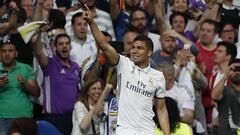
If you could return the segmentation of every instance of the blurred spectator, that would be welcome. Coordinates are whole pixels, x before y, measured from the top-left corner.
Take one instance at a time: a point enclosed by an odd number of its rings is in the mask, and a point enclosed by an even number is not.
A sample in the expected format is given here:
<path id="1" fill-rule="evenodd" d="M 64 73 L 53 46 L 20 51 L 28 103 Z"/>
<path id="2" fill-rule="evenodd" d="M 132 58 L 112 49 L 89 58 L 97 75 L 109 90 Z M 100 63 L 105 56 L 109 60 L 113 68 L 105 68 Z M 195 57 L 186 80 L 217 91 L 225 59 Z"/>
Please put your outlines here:
<path id="1" fill-rule="evenodd" d="M 234 23 L 228 22 L 222 23 L 221 21 L 220 25 L 221 24 L 219 28 L 219 37 L 223 40 L 221 41 L 226 41 L 231 43 L 235 43 L 237 38 L 237 34 L 235 30 L 235 28 L 233 24 Z"/>
<path id="2" fill-rule="evenodd" d="M 130 57 L 130 51 L 132 48 L 134 38 L 138 35 L 137 34 L 136 32 L 128 31 L 126 32 L 125 33 L 123 38 L 124 46 L 124 55 L 128 57 Z"/>
<path id="3" fill-rule="evenodd" d="M 25 9 L 26 15 L 26 23 L 28 23 L 32 21 L 32 19 L 35 5 L 34 7 L 34 5 L 33 0 L 21 0 L 21 6 Z"/>
<path id="4" fill-rule="evenodd" d="M 162 35 L 160 39 L 159 39 L 161 43 L 162 47 L 162 50 L 159 50 L 152 54 L 154 55 L 151 56 L 152 62 L 153 60 L 154 65 L 158 65 L 162 62 L 167 61 L 171 63 L 173 63 L 173 53 L 177 48 L 176 43 L 176 39 L 170 35 L 169 34 L 165 34 L 163 35 Z"/>
<path id="5" fill-rule="evenodd" d="M 0 134 L 1 134 L 5 135 L 7 132 L 14 118 L 25 117 L 33 117 L 33 106 L 28 96 L 30 95 L 32 96 L 39 97 L 40 93 L 40 89 L 35 78 L 33 70 L 30 66 L 16 61 L 17 55 L 18 53 L 14 44 L 10 41 L 6 41 L 1 47 L 1 51 L 0 55 L 1 55 L 2 62 L 0 65 L 1 74 L 0 81 Z"/>
<path id="6" fill-rule="evenodd" d="M 105 124 L 106 120 L 106 114 L 104 114 L 104 107 L 103 102 L 104 104 L 104 100 L 111 90 L 112 89 L 112 85 L 108 84 L 107 83 L 104 89 L 104 85 L 102 81 L 98 79 L 92 79 L 86 84 L 85 91 L 84 89 L 80 95 L 79 100 L 76 104 L 75 103 L 73 114 L 73 126 L 72 135 L 78 135 L 93 134 L 104 135 L 104 132 L 106 132 L 104 124 Z"/>
<path id="7" fill-rule="evenodd" d="M 37 126 L 36 121 L 35 121 L 31 118 L 17 118 L 19 119 L 14 119 L 10 129 L 7 135 L 37 135 Z"/>
<path id="8" fill-rule="evenodd" d="M 222 42 L 220 42 L 216 45 L 218 45 L 217 50 L 215 53 L 214 62 L 216 62 L 219 68 L 219 69 L 213 72 L 210 76 L 208 88 L 207 90 L 211 92 L 209 93 L 212 94 L 212 90 L 215 88 L 219 81 L 223 78 L 225 73 L 227 69 L 229 64 L 234 60 L 237 54 L 237 49 L 235 45 L 231 43 L 224 41 Z M 219 126 L 216 124 L 217 118 L 217 111 L 212 114 L 212 121 L 211 125 L 208 125 L 212 128 L 214 126 Z M 213 106 L 215 110 L 217 107 L 215 104 L 214 100 L 211 100 L 211 103 Z M 225 82 L 225 86 L 226 85 L 230 82 Z"/>
<path id="9" fill-rule="evenodd" d="M 224 0 L 222 5 L 220 5 L 220 15 L 221 17 L 220 22 L 222 23 L 231 22 L 233 24 L 234 28 L 236 28 L 237 29 L 240 23 L 240 11 L 236 8 L 233 6 L 233 0 Z"/>
<path id="10" fill-rule="evenodd" d="M 177 102 L 175 101 L 177 100 L 175 100 L 170 97 L 165 97 L 165 101 L 168 112 L 169 124 L 170 122 L 170 128 L 171 134 L 176 134 L 191 135 L 193 134 L 192 131 L 191 127 L 190 127 L 186 124 L 182 122 L 181 121 L 180 113 Z M 155 114 L 155 116 L 154 118 L 153 118 L 156 124 L 157 124 L 156 135 L 163 135 L 163 133 L 158 123 L 159 123 L 157 118 Z M 154 108 L 155 112 L 156 115 L 156 111 Z"/>
<path id="11" fill-rule="evenodd" d="M 217 46 L 213 41 L 217 33 L 217 26 L 215 21 L 211 20 L 206 20 L 201 24 L 200 28 L 201 27 L 199 38 L 199 41 L 197 41 L 196 45 L 199 50 L 199 53 L 197 57 L 196 58 L 196 62 L 199 68 L 205 76 L 209 79 L 209 75 L 211 74 L 213 69 L 216 64 L 214 61 L 215 51 L 217 50 Z M 211 92 L 207 90 L 203 90 L 203 104 L 205 108 L 207 119 L 207 123 L 210 123 L 211 121 L 212 110 L 213 104 L 210 96 L 211 94 Z"/>
<path id="12" fill-rule="evenodd" d="M 109 14 L 109 13 L 106 12 L 98 9 L 96 6 L 96 0 L 87 0 L 86 3 L 86 4 L 90 9 L 93 13 L 94 19 L 98 25 L 101 31 L 105 31 L 109 33 L 112 37 L 112 38 L 114 42 L 115 38 L 114 30 L 111 18 Z M 67 22 L 65 26 L 66 32 L 71 36 L 73 35 L 73 31 L 71 25 L 71 20 L 73 15 L 79 12 L 82 12 L 84 8 L 84 5 L 80 5 L 82 6 L 77 8 L 77 9 L 66 14 L 66 18 Z M 93 38 L 91 32 L 89 28 L 88 31 L 87 36 Z M 83 4 L 83 2 L 78 2 L 81 3 Z M 81 0 L 80 0 L 78 1 L 83 1 Z"/>
<path id="13" fill-rule="evenodd" d="M 239 77 L 240 79 L 240 73 L 239 69 L 240 65 L 240 59 L 235 59 L 232 64 L 226 69 L 223 77 L 219 82 L 214 88 L 212 92 L 212 98 L 217 102 L 219 114 L 219 120 L 218 135 L 232 135 L 237 134 L 237 131 L 240 127 L 240 114 L 239 116 L 240 108 L 240 103 L 239 98 L 240 100 L 239 93 L 240 91 L 239 87 L 240 83 Z M 229 80 L 230 82 L 231 80 L 231 84 L 229 84 L 225 85 L 225 82 Z"/>
<path id="14" fill-rule="evenodd" d="M 82 70 L 82 77 L 81 79 L 83 80 L 85 74 L 92 66 L 95 61 L 98 54 L 98 52 L 95 41 L 90 37 L 87 34 L 87 29 L 88 25 L 86 21 L 83 18 L 83 13 L 81 12 L 77 12 L 79 13 L 74 14 L 71 21 L 72 23 L 73 36 L 71 36 L 71 46 L 72 48 L 70 52 L 70 59 L 78 64 L 79 66 Z"/>
<path id="15" fill-rule="evenodd" d="M 34 36 L 32 42 L 34 42 L 33 47 L 34 52 L 39 63 L 43 71 L 44 76 L 46 81 L 47 81 L 43 87 L 44 89 L 43 93 L 44 95 L 44 103 L 45 119 L 50 122 L 54 124 L 64 135 L 70 135 L 72 128 L 72 114 L 73 108 L 77 98 L 78 92 L 81 88 L 79 84 L 81 77 L 81 72 L 79 67 L 77 63 L 70 61 L 69 57 L 71 46 L 71 42 L 70 37 L 66 34 L 61 34 L 57 35 L 54 43 L 53 50 L 55 51 L 53 57 L 48 57 L 45 53 L 42 47 L 41 41 L 39 35 L 42 33 L 38 33 L 38 36 Z"/>
<path id="16" fill-rule="evenodd" d="M 170 23 L 172 27 L 173 31 L 174 30 L 189 40 L 195 43 L 196 42 L 196 38 L 194 36 L 192 31 L 185 30 L 186 26 L 188 22 L 188 18 L 184 13 L 178 12 L 173 12 L 175 13 L 171 14 L 170 19 Z M 179 48 L 183 48 L 184 44 L 182 41 L 177 40 L 178 49 Z"/>
<path id="17" fill-rule="evenodd" d="M 35 121 L 34 119 L 30 118 L 17 118 L 19 119 L 14 119 L 10 129 L 8 133 L 8 135 L 62 135 L 52 124 L 48 122 L 43 120 L 39 121 Z"/>
<path id="18" fill-rule="evenodd" d="M 175 71 L 174 67 L 171 63 L 165 62 L 164 62 L 159 65 L 159 70 L 162 71 L 164 76 L 166 80 L 166 96 L 175 99 L 177 102 L 178 107 L 180 111 L 180 113 L 181 121 L 186 123 L 188 124 L 192 124 L 194 120 L 194 109 L 195 103 L 194 101 L 195 99 L 192 91 L 189 90 L 189 88 L 183 85 L 178 84 L 175 80 Z"/>
<path id="19" fill-rule="evenodd" d="M 132 11 L 138 8 L 139 8 L 140 4 L 140 0 L 122 0 L 117 3 L 119 1 L 115 0 L 110 0 L 109 2 L 110 12 L 114 25 L 116 35 L 116 39 L 119 41 L 122 41 L 123 39 L 124 34 L 126 30 L 127 30 L 131 19 L 130 14 L 131 16 Z M 122 2 L 124 3 L 121 3 Z"/>
<path id="20" fill-rule="evenodd" d="M 206 78 L 197 67 L 195 62 L 193 54 L 191 53 L 189 49 L 183 49 L 176 51 L 174 54 L 174 65 L 176 73 L 175 72 L 175 77 L 177 80 L 178 84 L 186 86 L 191 92 L 192 93 L 194 93 L 195 99 L 195 108 L 194 113 L 195 119 L 193 124 L 192 125 L 193 129 L 194 127 L 194 132 L 201 133 L 205 132 L 207 129 L 205 114 L 205 112 L 204 108 L 202 104 L 202 98 L 201 93 L 202 93 L 201 89 L 203 89 L 207 88 L 208 83 Z"/>
<path id="21" fill-rule="evenodd" d="M 199 53 L 197 57 L 196 56 L 196 61 L 199 67 L 204 74 L 206 76 L 207 76 L 211 73 L 214 66 L 216 65 L 214 61 L 213 61 L 215 50 L 216 52 L 217 47 L 215 43 L 213 42 L 218 30 L 217 24 L 215 21 L 211 20 L 208 19 L 203 22 L 200 27 L 201 27 L 199 38 L 199 41 L 196 42 L 196 45 L 199 50 Z"/>
<path id="22" fill-rule="evenodd" d="M 162 50 L 159 50 L 154 53 L 153 54 L 151 57 L 156 66 L 157 65 L 164 61 L 169 61 L 167 62 L 173 63 L 173 52 L 177 49 L 177 45 L 176 41 L 177 39 L 182 42 L 183 42 L 184 46 L 182 47 L 189 49 L 195 55 L 196 55 L 198 54 L 198 50 L 192 42 L 181 35 L 180 34 L 173 30 L 168 30 L 163 33 L 163 36 L 161 36 L 160 41 L 162 46 Z"/>
<path id="23" fill-rule="evenodd" d="M 131 12 L 131 16 L 130 20 L 131 18 L 130 24 L 133 28 L 133 31 L 137 33 L 138 34 L 144 34 L 149 37 L 152 41 L 154 45 L 153 52 L 153 53 L 162 48 L 160 43 L 159 40 L 160 36 L 157 34 L 151 33 L 147 28 L 147 24 L 149 23 L 147 18 L 147 14 L 145 10 L 140 9 L 136 9 Z"/>

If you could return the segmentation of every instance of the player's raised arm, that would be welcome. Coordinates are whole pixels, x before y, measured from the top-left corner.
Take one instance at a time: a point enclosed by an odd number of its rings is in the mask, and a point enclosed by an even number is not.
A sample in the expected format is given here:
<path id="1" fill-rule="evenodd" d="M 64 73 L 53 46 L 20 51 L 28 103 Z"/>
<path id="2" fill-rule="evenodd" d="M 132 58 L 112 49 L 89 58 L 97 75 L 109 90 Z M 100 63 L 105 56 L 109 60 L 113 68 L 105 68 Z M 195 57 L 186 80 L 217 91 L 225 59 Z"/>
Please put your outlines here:
<path id="1" fill-rule="evenodd" d="M 85 6 L 84 18 L 87 22 L 89 25 L 94 38 L 95 38 L 96 41 L 99 48 L 104 52 L 107 57 L 109 61 L 112 65 L 116 65 L 118 62 L 119 56 L 117 52 L 115 50 L 108 42 L 105 36 L 102 34 L 97 25 L 93 19 L 91 11 L 89 9 L 86 4 L 84 4 Z"/>

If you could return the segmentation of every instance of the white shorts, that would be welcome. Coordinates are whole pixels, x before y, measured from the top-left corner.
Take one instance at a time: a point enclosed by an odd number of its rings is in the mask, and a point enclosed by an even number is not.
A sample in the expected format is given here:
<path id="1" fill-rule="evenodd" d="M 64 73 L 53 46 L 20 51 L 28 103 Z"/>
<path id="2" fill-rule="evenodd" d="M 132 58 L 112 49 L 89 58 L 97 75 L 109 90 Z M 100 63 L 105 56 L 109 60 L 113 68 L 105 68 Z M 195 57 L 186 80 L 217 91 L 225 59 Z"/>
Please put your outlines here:
<path id="1" fill-rule="evenodd" d="M 116 133 L 116 135 L 155 135 L 155 131 L 148 131 L 136 130 L 131 128 L 119 126 L 117 126 Z"/>

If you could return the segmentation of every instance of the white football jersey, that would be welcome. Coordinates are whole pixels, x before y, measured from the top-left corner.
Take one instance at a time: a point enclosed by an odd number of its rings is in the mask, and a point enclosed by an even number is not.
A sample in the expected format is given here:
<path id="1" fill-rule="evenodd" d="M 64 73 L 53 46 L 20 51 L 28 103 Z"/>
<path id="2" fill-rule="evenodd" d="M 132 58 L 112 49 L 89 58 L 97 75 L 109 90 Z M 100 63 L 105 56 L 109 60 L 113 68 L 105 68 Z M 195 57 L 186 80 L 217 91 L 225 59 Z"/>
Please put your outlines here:
<path id="1" fill-rule="evenodd" d="M 165 80 L 162 72 L 158 71 L 154 69 L 149 66 L 143 70 L 137 66 L 128 58 L 124 56 L 120 55 L 119 60 L 117 67 L 118 79 L 118 88 L 117 92 L 119 93 L 118 102 L 118 108 L 119 106 L 118 115 L 118 119 L 117 124 L 121 127 L 129 128 L 135 130 L 147 132 L 154 133 L 155 129 L 155 124 L 152 118 L 154 117 L 154 113 L 152 109 L 153 107 L 153 101 L 154 97 L 161 98 L 165 98 Z"/>

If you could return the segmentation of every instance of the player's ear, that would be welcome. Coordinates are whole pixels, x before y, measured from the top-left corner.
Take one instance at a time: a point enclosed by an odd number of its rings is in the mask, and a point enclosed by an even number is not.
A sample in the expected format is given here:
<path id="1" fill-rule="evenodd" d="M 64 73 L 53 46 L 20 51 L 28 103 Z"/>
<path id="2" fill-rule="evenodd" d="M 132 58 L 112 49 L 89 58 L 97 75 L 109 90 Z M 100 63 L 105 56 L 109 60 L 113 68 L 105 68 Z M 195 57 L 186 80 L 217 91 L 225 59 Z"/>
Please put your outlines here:
<path id="1" fill-rule="evenodd" d="M 148 57 L 151 57 L 152 53 L 152 52 L 149 48 L 148 50 Z"/>

